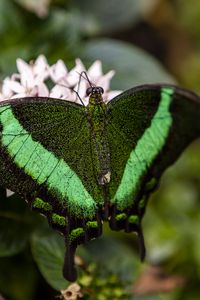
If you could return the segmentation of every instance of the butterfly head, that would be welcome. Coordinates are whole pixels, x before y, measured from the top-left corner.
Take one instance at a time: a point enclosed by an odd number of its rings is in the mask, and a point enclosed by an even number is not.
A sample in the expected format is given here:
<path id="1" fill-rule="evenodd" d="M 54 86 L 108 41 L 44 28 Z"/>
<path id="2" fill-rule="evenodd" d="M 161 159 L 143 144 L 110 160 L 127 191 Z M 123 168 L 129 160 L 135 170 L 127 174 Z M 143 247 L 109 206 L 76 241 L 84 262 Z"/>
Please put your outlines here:
<path id="1" fill-rule="evenodd" d="M 97 105 L 104 102 L 103 101 L 102 95 L 104 92 L 103 88 L 102 87 L 94 86 L 90 86 L 86 91 L 86 95 L 89 96 L 89 103 L 92 107 Z"/>
<path id="2" fill-rule="evenodd" d="M 87 96 L 93 95 L 93 96 L 97 95 L 101 95 L 105 92 L 104 91 L 102 87 L 94 86 L 90 86 L 92 87 L 87 88 L 86 93 Z"/>

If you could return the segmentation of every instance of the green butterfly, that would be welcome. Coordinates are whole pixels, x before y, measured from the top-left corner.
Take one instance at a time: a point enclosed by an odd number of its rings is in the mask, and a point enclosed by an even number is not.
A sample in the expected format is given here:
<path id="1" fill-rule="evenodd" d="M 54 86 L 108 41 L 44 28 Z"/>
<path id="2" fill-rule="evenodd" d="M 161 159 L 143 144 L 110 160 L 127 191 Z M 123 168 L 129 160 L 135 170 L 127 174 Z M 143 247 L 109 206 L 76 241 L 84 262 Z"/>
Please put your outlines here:
<path id="1" fill-rule="evenodd" d="M 144 213 L 148 196 L 155 187 L 163 171 L 175 161 L 188 144 L 200 135 L 200 98 L 191 92 L 168 85 L 144 85 L 126 91 L 112 100 L 106 105 L 102 98 L 103 88 L 90 86 L 87 91 L 89 98 L 89 103 L 86 107 L 65 100 L 37 97 L 14 99 L 0 102 L 0 176 L 2 185 L 14 191 L 26 199 L 32 208 L 46 215 L 50 225 L 63 234 L 66 244 L 66 253 L 63 274 L 68 281 L 75 281 L 77 276 L 74 264 L 74 256 L 77 245 L 102 235 L 102 220 L 107 220 L 113 230 L 122 230 L 138 233 L 141 249 L 141 256 L 143 260 L 145 253 L 144 241 L 141 226 L 141 220 Z"/>

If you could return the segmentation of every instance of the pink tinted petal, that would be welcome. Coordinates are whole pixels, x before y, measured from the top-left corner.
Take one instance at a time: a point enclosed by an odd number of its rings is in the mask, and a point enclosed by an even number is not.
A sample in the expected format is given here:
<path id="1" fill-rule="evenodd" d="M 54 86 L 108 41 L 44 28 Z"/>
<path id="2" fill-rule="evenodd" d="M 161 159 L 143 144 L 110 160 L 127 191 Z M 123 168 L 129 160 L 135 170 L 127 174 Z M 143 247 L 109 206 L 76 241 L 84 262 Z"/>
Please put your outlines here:
<path id="1" fill-rule="evenodd" d="M 76 90 L 77 92 L 78 93 L 80 98 L 83 99 L 86 95 L 86 90 L 88 86 L 88 84 L 86 80 L 84 79 L 82 79 L 79 84 L 77 84 L 74 88 L 75 92 Z"/>
<path id="2" fill-rule="evenodd" d="M 12 80 L 8 77 L 4 79 L 3 84 L 1 88 L 2 95 L 5 95 L 3 96 L 8 97 L 12 95 L 13 93 L 12 89 L 10 85 L 10 83 Z"/>
<path id="3" fill-rule="evenodd" d="M 7 100 L 11 98 L 13 94 L 12 93 L 10 94 L 6 94 L 0 93 L 0 101 L 2 101 Z"/>
<path id="4" fill-rule="evenodd" d="M 25 72 L 29 73 L 31 68 L 30 65 L 20 58 L 19 57 L 16 61 L 17 68 L 19 72 L 20 73 Z M 32 73 L 32 70 L 31 71 Z"/>
<path id="5" fill-rule="evenodd" d="M 111 80 L 115 73 L 112 69 L 111 71 L 110 71 L 106 74 L 99 78 L 98 82 L 96 83 L 97 85 L 102 87 L 103 88 L 105 92 L 109 89 L 110 84 L 110 80 Z"/>
<path id="6" fill-rule="evenodd" d="M 11 80 L 20 81 L 21 76 L 19 75 L 21 74 L 15 73 L 11 75 Z"/>
<path id="7" fill-rule="evenodd" d="M 60 85 L 55 85 L 50 91 L 49 97 L 50 96 L 52 98 L 61 98 L 62 94 L 62 90 Z"/>
<path id="8" fill-rule="evenodd" d="M 49 75 L 49 68 L 50 68 L 44 55 L 40 55 L 36 60 L 33 66 L 33 73 L 36 78 L 37 76 L 37 80 L 38 82 L 40 81 L 44 81 Z"/>
<path id="9" fill-rule="evenodd" d="M 89 78 L 92 82 L 93 84 L 94 82 L 94 80 L 99 77 L 102 76 L 103 72 L 102 74 L 102 64 L 100 60 L 96 60 L 90 67 L 87 72 Z"/>
<path id="10" fill-rule="evenodd" d="M 14 94 L 9 98 L 11 99 L 22 98 L 26 97 L 30 97 L 30 95 L 26 93 L 20 93 L 18 94 Z"/>
<path id="11" fill-rule="evenodd" d="M 80 71 L 85 71 L 85 67 L 81 60 L 82 59 L 76 58 L 75 63 L 76 63 L 76 67 L 80 69 Z"/>
<path id="12" fill-rule="evenodd" d="M 49 76 L 49 72 L 48 70 L 44 70 L 42 73 L 42 71 L 38 74 L 35 75 L 36 74 L 32 74 L 34 75 L 34 82 L 36 84 L 40 84 L 40 83 L 45 81 Z"/>
<path id="13" fill-rule="evenodd" d="M 54 86 L 50 92 L 50 97 L 54 98 L 65 99 L 71 101 L 71 93 L 70 89 L 64 86 L 62 86 L 58 84 Z"/>
<path id="14" fill-rule="evenodd" d="M 30 70 L 29 74 L 26 72 L 22 72 L 21 75 L 21 84 L 25 89 L 29 89 L 33 87 L 35 83 L 34 77 L 32 72 Z"/>
<path id="15" fill-rule="evenodd" d="M 50 67 L 49 72 L 51 79 L 56 83 L 62 79 L 62 78 L 67 76 L 68 71 L 67 68 L 62 60 L 58 60 L 55 64 Z"/>
<path id="16" fill-rule="evenodd" d="M 70 86 L 75 86 L 79 81 L 80 76 L 81 72 L 85 71 L 85 68 L 83 64 L 80 59 L 76 59 L 76 66 L 68 73 L 67 80 Z"/>
<path id="17" fill-rule="evenodd" d="M 119 90 L 116 90 L 108 92 L 103 95 L 103 99 L 106 103 L 113 99 L 115 97 L 122 93 L 123 92 Z"/>
<path id="18" fill-rule="evenodd" d="M 43 55 L 39 55 L 37 59 L 35 61 L 34 66 L 33 64 L 34 73 L 40 73 L 40 72 L 45 70 L 49 68 L 49 67 L 46 57 Z"/>
<path id="19" fill-rule="evenodd" d="M 68 100 L 66 101 L 76 102 L 76 93 L 75 93 L 69 89 L 68 92 L 68 94 L 67 95 L 63 95 L 63 99 Z"/>
<path id="20" fill-rule="evenodd" d="M 47 87 L 44 83 L 41 83 L 41 84 L 37 86 L 38 92 L 38 96 L 45 97 L 49 97 L 49 91 Z"/>
<path id="21" fill-rule="evenodd" d="M 31 66 L 22 60 L 23 59 L 18 58 L 16 62 L 18 70 L 21 75 L 21 84 L 25 87 L 32 87 L 34 84 L 34 78 L 32 68 L 32 66 Z"/>
<path id="22" fill-rule="evenodd" d="M 7 84 L 9 84 L 10 91 L 11 89 L 13 92 L 18 94 L 19 93 L 24 93 L 26 90 L 19 82 L 12 80 L 8 81 L 7 80 Z"/>

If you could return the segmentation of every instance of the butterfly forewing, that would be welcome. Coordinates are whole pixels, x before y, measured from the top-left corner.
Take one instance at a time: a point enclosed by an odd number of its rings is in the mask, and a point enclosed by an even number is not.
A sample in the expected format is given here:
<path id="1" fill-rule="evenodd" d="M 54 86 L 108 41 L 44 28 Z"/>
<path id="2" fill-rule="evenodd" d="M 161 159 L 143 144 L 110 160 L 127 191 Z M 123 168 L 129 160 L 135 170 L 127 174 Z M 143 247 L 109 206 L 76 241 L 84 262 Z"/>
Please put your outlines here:
<path id="1" fill-rule="evenodd" d="M 146 85 L 131 89 L 111 100 L 108 104 L 108 132 L 110 144 L 111 164 L 111 179 L 109 187 L 110 196 L 110 200 L 115 209 L 111 221 L 111 225 L 112 229 L 123 228 L 129 232 L 129 221 L 134 221 L 133 216 L 139 215 L 141 220 L 144 210 L 144 198 L 148 196 L 149 192 L 147 187 L 151 181 L 156 184 L 163 171 L 174 162 L 187 145 L 196 137 L 200 135 L 200 101 L 198 97 L 191 93 L 171 86 L 163 85 Z M 141 221 L 135 218 L 137 225 Z M 117 226 L 116 222 L 122 224 Z"/>
<path id="2" fill-rule="evenodd" d="M 102 195 L 100 190 L 93 175 L 93 162 L 91 159 L 90 131 L 88 125 L 87 119 L 84 114 L 84 107 L 65 101 L 53 99 L 36 98 L 24 99 L 3 102 L 0 107 L 1 135 L 1 157 L 2 163 L 0 167 L 0 172 L 4 174 L 3 181 L 5 186 L 23 195 L 34 193 L 35 197 L 40 190 L 45 191 L 61 201 L 65 207 L 69 208 L 70 213 L 78 218 L 78 214 L 87 215 L 86 210 L 84 213 L 84 204 L 91 205 L 91 211 L 87 214 L 95 216 L 95 201 L 102 201 Z M 69 205 L 70 190 L 67 198 L 64 189 L 68 190 L 68 185 L 74 186 L 74 190 L 76 190 L 79 197 L 70 200 L 72 205 Z M 82 182 L 84 191 L 79 190 L 79 183 Z M 56 188 L 60 183 L 60 191 Z M 9 168 L 6 166 L 9 162 Z M 74 180 L 75 177 L 80 180 Z"/>

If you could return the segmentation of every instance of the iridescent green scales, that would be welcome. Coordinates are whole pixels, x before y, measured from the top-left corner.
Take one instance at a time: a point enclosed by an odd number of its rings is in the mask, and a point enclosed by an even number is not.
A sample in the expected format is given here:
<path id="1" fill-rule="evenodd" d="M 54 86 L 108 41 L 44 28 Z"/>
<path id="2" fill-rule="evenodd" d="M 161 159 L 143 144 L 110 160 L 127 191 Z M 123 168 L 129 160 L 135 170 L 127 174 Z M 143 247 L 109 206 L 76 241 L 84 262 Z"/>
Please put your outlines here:
<path id="1" fill-rule="evenodd" d="M 118 188 L 114 197 L 111 202 L 116 205 L 117 209 L 123 210 L 133 205 L 133 200 L 135 197 L 140 185 L 140 180 L 148 170 L 151 165 L 153 161 L 164 145 L 170 129 L 172 122 L 172 118 L 169 110 L 171 101 L 172 101 L 172 96 L 175 91 L 171 88 L 163 88 L 161 91 L 161 98 L 159 106 L 157 111 L 151 121 L 150 125 L 144 132 L 137 144 L 135 148 L 130 154 L 129 158 L 126 164 L 122 178 Z"/>
<path id="2" fill-rule="evenodd" d="M 50 225 L 65 237 L 66 253 L 63 273 L 66 279 L 72 281 L 76 280 L 77 275 L 74 266 L 74 256 L 77 245 L 88 241 L 101 235 L 102 231 L 102 224 L 104 220 L 109 222 L 111 229 L 118 230 L 122 229 L 126 232 L 136 232 L 139 237 L 141 253 L 141 259 L 145 254 L 144 240 L 142 235 L 141 222 L 149 195 L 155 188 L 164 170 L 176 160 L 188 144 L 200 135 L 200 98 L 191 92 L 168 85 L 146 85 L 131 89 L 112 99 L 108 104 L 104 103 L 102 97 L 103 89 L 99 87 L 90 87 L 87 91 L 89 98 L 89 103 L 87 107 L 64 100 L 38 97 L 14 99 L 0 102 L 0 172 L 1 184 L 19 194 L 28 201 L 31 208 L 40 212 L 46 216 Z"/>
<path id="3" fill-rule="evenodd" d="M 68 201 L 67 205 L 68 205 L 70 211 L 76 211 L 77 216 L 85 218 L 89 217 L 91 218 L 95 216 L 96 208 L 96 204 L 83 185 L 80 179 L 62 158 L 58 158 L 52 153 L 46 150 L 40 143 L 33 140 L 30 133 L 25 130 L 13 114 L 11 106 L 9 105 L 0 107 L 0 119 L 3 127 L 2 134 L 2 143 L 9 153 L 9 156 L 14 159 L 15 164 L 34 180 L 40 185 L 47 181 L 48 190 L 54 190 L 62 201 Z M 72 200 L 79 198 L 79 202 Z M 68 186 L 66 190 L 66 185 Z"/>

